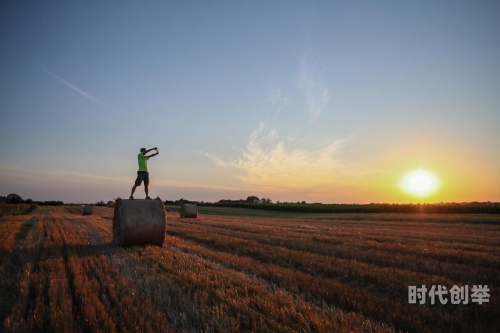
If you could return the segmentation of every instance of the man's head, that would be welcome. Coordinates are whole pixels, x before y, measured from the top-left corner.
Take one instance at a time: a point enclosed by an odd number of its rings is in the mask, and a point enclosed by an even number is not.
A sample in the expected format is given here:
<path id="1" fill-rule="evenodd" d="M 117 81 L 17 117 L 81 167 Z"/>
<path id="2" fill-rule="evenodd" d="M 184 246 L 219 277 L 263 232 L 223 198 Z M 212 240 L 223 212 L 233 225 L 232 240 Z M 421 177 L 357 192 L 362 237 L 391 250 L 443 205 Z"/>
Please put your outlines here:
<path id="1" fill-rule="evenodd" d="M 140 149 L 141 153 L 145 154 L 146 152 L 146 148 L 142 148 Z"/>

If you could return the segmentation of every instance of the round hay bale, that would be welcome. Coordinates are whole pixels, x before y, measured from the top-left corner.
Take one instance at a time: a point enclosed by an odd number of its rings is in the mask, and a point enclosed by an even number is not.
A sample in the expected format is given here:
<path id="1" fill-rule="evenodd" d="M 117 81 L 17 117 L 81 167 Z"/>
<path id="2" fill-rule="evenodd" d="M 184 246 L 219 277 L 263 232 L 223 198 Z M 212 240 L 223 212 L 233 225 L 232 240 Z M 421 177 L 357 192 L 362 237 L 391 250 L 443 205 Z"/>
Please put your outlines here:
<path id="1" fill-rule="evenodd" d="M 107 206 L 113 208 L 114 206 L 114 201 L 108 201 Z"/>
<path id="2" fill-rule="evenodd" d="M 182 218 L 196 218 L 197 216 L 198 210 L 196 205 L 194 204 L 183 204 L 181 205 L 180 216 Z"/>
<path id="3" fill-rule="evenodd" d="M 92 215 L 93 211 L 93 206 L 89 205 L 84 205 L 83 210 L 83 215 Z"/>
<path id="4" fill-rule="evenodd" d="M 117 199 L 115 203 L 113 221 L 113 228 L 114 244 L 121 246 L 143 245 L 147 244 L 162 246 L 164 242 L 166 229 L 166 212 L 164 204 L 160 198 L 152 200 L 139 199 L 133 200 L 121 199 Z"/>

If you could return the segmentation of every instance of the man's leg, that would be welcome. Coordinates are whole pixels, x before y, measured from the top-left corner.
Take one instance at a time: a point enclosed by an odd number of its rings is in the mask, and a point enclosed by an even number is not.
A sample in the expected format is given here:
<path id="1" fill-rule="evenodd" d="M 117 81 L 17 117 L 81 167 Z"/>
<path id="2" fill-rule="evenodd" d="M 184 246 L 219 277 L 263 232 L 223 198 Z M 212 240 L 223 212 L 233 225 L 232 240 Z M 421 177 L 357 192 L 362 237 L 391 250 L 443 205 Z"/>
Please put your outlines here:
<path id="1" fill-rule="evenodd" d="M 141 185 L 142 179 L 141 175 L 138 171 L 137 173 L 137 177 L 135 181 L 134 185 L 132 189 L 131 194 L 129 199 L 134 200 L 133 195 L 137 187 Z"/>
<path id="2" fill-rule="evenodd" d="M 148 192 L 149 179 L 149 175 L 148 171 L 145 175 L 144 181 L 144 185 L 146 197 L 146 199 L 150 199 Z"/>

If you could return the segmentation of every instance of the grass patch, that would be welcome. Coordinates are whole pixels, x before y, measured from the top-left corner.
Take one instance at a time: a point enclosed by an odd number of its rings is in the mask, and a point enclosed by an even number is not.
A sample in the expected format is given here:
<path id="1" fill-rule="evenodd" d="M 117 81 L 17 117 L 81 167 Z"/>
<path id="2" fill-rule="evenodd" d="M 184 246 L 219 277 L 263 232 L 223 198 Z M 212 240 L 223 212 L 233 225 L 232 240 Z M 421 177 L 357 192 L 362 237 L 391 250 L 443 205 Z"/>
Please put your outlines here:
<path id="1" fill-rule="evenodd" d="M 37 204 L 0 204 L 0 217 L 2 217 L 8 215 L 20 215 L 27 214 L 33 211 L 37 208 Z"/>
<path id="2" fill-rule="evenodd" d="M 251 208 L 229 207 L 198 206 L 198 214 L 229 216 L 234 216 L 264 218 L 299 219 L 308 220 L 349 221 L 398 222 L 428 222 L 451 223 L 486 224 L 500 225 L 500 215 L 496 214 L 442 214 L 420 213 L 314 213 L 292 212 L 283 212 L 266 210 L 262 210 Z M 180 212 L 180 206 L 166 206 L 167 212 Z"/>

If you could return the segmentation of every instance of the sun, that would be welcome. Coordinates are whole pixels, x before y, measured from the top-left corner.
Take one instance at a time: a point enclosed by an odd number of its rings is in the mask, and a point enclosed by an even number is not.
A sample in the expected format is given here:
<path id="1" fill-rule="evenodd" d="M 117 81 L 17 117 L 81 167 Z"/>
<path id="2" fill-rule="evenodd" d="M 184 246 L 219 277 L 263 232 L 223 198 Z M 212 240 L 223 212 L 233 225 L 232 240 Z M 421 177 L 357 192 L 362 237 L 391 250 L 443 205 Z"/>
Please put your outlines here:
<path id="1" fill-rule="evenodd" d="M 404 190 L 414 195 L 421 196 L 429 195 L 437 189 L 439 182 L 435 175 L 430 172 L 421 169 L 410 172 L 403 179 L 402 186 Z"/>

